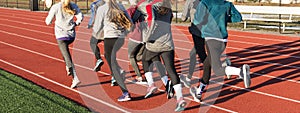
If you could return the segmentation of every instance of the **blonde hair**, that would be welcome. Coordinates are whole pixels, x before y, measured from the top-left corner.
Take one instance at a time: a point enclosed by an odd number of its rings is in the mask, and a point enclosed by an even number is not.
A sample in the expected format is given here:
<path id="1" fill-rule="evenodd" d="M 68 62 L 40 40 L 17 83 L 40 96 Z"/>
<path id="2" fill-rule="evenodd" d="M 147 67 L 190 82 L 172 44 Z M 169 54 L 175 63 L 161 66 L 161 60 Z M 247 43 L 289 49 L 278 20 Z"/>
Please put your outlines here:
<path id="1" fill-rule="evenodd" d="M 75 13 L 75 10 L 71 9 L 70 0 L 64 0 L 63 3 L 62 7 L 64 12 L 68 13 L 72 15 L 76 14 Z"/>
<path id="2" fill-rule="evenodd" d="M 109 7 L 108 14 L 109 20 L 114 23 L 119 27 L 125 28 L 126 30 L 130 30 L 130 29 L 132 25 L 132 24 L 128 17 L 126 16 L 125 12 L 121 10 L 119 6 L 116 2 L 116 0 L 110 0 L 110 2 L 108 2 Z"/>

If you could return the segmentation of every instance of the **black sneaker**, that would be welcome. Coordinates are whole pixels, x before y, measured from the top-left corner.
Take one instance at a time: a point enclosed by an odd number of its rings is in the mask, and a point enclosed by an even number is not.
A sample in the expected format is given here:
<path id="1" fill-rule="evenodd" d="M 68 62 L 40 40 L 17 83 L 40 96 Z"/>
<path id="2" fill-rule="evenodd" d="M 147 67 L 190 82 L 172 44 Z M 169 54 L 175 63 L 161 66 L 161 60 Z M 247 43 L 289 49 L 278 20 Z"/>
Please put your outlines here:
<path id="1" fill-rule="evenodd" d="M 170 98 L 174 97 L 174 93 L 175 93 L 170 80 L 168 80 L 166 86 L 167 99 L 172 99 Z"/>
<path id="2" fill-rule="evenodd" d="M 96 72 L 100 71 L 101 67 L 104 63 L 102 59 L 98 59 L 95 66 L 93 70 Z"/>

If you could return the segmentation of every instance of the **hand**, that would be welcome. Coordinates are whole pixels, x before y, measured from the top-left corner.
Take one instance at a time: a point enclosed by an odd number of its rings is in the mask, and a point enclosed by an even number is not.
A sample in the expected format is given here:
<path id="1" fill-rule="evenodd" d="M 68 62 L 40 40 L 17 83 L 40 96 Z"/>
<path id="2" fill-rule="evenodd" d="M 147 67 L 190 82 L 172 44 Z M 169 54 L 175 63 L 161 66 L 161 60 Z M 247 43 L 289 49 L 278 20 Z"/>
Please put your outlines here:
<path id="1" fill-rule="evenodd" d="M 87 27 L 88 29 L 92 28 L 92 25 L 88 25 Z"/>

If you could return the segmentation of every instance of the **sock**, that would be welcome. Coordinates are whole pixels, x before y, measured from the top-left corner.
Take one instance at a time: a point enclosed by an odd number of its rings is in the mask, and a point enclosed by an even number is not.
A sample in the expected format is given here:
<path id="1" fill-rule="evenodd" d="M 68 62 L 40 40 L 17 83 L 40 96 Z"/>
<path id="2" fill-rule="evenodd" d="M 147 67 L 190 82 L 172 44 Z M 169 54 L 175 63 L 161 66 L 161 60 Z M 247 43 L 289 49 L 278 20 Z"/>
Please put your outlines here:
<path id="1" fill-rule="evenodd" d="M 240 75 L 241 69 L 239 68 L 234 67 L 230 66 L 226 66 L 225 69 L 226 76 L 227 75 Z"/>
<path id="2" fill-rule="evenodd" d="M 152 75 L 154 73 L 150 72 L 146 72 L 145 75 L 147 82 L 147 83 L 149 87 L 154 83 Z"/>
<path id="3" fill-rule="evenodd" d="M 202 94 L 202 93 L 204 90 L 206 86 L 206 85 L 200 82 L 200 85 L 197 89 L 197 94 Z"/>
<path id="4" fill-rule="evenodd" d="M 168 76 L 164 76 L 162 77 L 161 78 L 161 79 L 164 85 L 166 86 L 168 80 Z"/>
<path id="5" fill-rule="evenodd" d="M 190 82 L 191 80 L 191 78 L 187 77 L 186 76 L 186 81 Z"/>
<path id="6" fill-rule="evenodd" d="M 182 88 L 181 84 L 177 84 L 173 86 L 176 96 L 176 100 L 179 100 L 183 97 L 182 92 Z"/>

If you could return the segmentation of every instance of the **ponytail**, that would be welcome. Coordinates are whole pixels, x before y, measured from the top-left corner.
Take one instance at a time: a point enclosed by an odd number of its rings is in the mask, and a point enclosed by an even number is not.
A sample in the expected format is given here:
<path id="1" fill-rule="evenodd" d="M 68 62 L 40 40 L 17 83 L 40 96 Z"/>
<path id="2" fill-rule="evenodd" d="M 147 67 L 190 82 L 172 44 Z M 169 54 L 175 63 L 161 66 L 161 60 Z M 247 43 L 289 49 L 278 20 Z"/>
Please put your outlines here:
<path id="1" fill-rule="evenodd" d="M 62 7 L 63 11 L 72 15 L 76 14 L 75 13 L 75 10 L 73 10 L 71 9 L 70 0 L 64 0 Z"/>
<path id="2" fill-rule="evenodd" d="M 119 6 L 116 2 L 115 0 L 110 0 L 112 1 L 108 2 L 109 7 L 108 14 L 110 21 L 114 23 L 119 27 L 126 29 L 126 30 L 130 30 L 132 25 L 132 24 L 130 20 L 126 15 L 126 13 L 122 10 L 121 10 Z"/>

